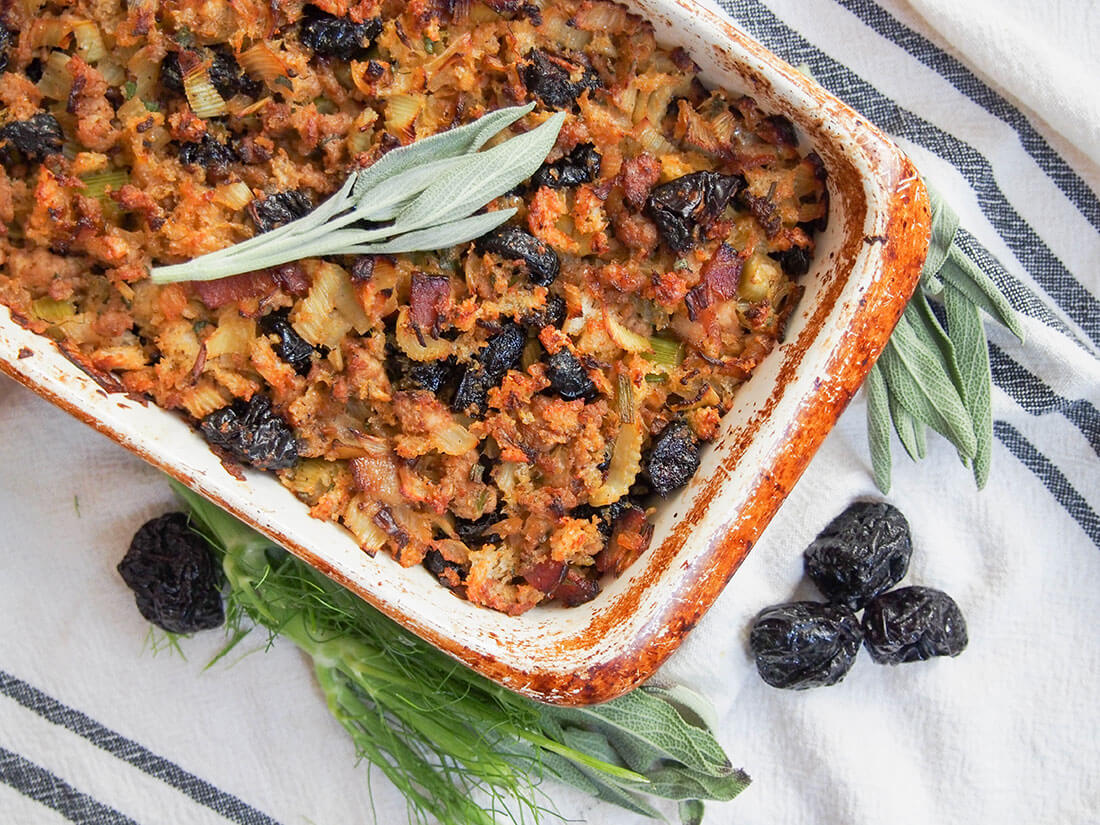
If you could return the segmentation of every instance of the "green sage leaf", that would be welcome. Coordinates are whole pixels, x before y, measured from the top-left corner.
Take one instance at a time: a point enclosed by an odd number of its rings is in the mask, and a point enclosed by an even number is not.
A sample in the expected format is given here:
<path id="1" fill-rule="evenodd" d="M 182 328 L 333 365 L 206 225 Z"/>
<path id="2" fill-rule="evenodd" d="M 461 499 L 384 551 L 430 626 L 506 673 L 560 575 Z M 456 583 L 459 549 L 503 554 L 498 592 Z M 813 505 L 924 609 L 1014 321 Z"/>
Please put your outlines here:
<path id="1" fill-rule="evenodd" d="M 977 486 L 982 489 L 988 479 L 992 449 L 991 377 L 987 342 L 978 307 L 951 283 L 947 283 L 943 297 L 950 335 L 954 344 L 962 374 L 962 396 L 972 420 L 978 447 L 972 461 L 972 468 Z"/>
<path id="2" fill-rule="evenodd" d="M 369 168 L 357 174 L 352 191 L 353 200 L 358 200 L 384 180 L 412 169 L 436 161 L 476 152 L 492 137 L 533 110 L 534 103 L 496 110 L 469 124 L 418 140 L 407 146 L 397 148 L 385 154 Z"/>
<path id="3" fill-rule="evenodd" d="M 565 117 L 564 113 L 558 112 L 538 127 L 492 148 L 470 156 L 422 192 L 395 220 L 395 231 L 408 231 L 448 222 L 464 216 L 514 187 L 531 176 L 542 164 L 555 142 Z"/>
<path id="4" fill-rule="evenodd" d="M 652 753 L 661 758 L 674 760 L 689 768 L 711 776 L 725 776 L 733 773 L 733 768 L 721 747 L 709 732 L 686 724 L 674 707 L 644 691 L 632 691 L 612 701 L 596 706 L 552 709 L 551 713 L 563 721 L 596 728 L 611 739 L 625 758 L 624 747 L 633 746 L 639 754 Z"/>
<path id="5" fill-rule="evenodd" d="M 679 803 L 678 814 L 682 825 L 701 825 L 705 814 L 705 808 L 704 803 L 700 800 L 695 799 L 691 800 L 684 800 Z"/>
<path id="6" fill-rule="evenodd" d="M 1011 331 L 1022 344 L 1025 340 L 1025 333 L 1017 315 L 1005 297 L 990 278 L 957 246 L 951 249 L 947 259 L 940 271 L 943 280 L 952 284 L 969 300 Z"/>
<path id="7" fill-rule="evenodd" d="M 914 328 L 906 310 L 886 347 L 896 355 L 884 362 L 884 373 L 890 391 L 911 416 L 949 438 L 966 459 L 972 458 L 976 450 L 976 441 L 970 417 L 955 385 L 943 369 L 940 356 L 925 344 Z"/>
<path id="8" fill-rule="evenodd" d="M 449 223 L 407 233 L 385 241 L 364 245 L 355 245 L 339 249 L 333 254 L 395 254 L 416 251 L 424 251 L 449 248 L 478 238 L 505 222 L 517 213 L 517 209 L 512 208 L 476 215 Z"/>
<path id="9" fill-rule="evenodd" d="M 680 767 L 668 765 L 649 772 L 650 784 L 646 786 L 646 793 L 654 796 L 675 800 L 707 798 L 717 801 L 728 801 L 733 799 L 751 784 L 749 778 L 742 770 L 723 777 L 715 777 L 688 771 Z"/>
<path id="10" fill-rule="evenodd" d="M 884 494 L 889 492 L 892 466 L 891 459 L 889 398 L 885 380 L 880 367 L 876 362 L 869 373 L 866 385 L 868 398 L 867 409 L 867 424 L 873 475 L 876 485 Z"/>
<path id="11" fill-rule="evenodd" d="M 894 429 L 907 453 L 914 462 L 926 457 L 926 425 L 915 420 L 900 403 L 896 395 L 890 394 L 888 401 L 889 410 Z"/>

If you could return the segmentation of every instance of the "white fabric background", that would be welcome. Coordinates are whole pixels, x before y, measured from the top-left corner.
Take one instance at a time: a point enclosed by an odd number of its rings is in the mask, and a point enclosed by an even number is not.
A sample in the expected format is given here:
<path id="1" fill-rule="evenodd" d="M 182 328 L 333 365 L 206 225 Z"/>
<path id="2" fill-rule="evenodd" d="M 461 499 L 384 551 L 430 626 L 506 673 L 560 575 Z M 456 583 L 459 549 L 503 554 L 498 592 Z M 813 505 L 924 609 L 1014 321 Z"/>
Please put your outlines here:
<path id="1" fill-rule="evenodd" d="M 869 474 L 861 396 L 850 407 L 716 606 L 660 675 L 692 685 L 716 702 L 722 745 L 755 782 L 736 802 L 708 807 L 708 823 L 750 825 L 777 823 L 1087 823 L 1100 813 L 1100 712 L 1094 690 L 1100 675 L 1100 547 L 1000 437 L 995 441 L 992 479 L 980 494 L 946 442 L 930 439 L 930 459 L 914 465 L 896 448 L 892 501 L 908 515 L 916 545 L 907 582 L 939 587 L 955 596 L 969 621 L 971 647 L 959 658 L 890 668 L 873 665 L 864 654 L 841 686 L 809 692 L 782 692 L 758 680 L 744 646 L 750 619 L 765 604 L 814 595 L 801 581 L 801 551 L 819 529 L 854 498 L 877 495 Z M 198 635 L 183 646 L 186 657 L 146 649 L 147 627 L 114 569 L 137 526 L 175 504 L 160 474 L 5 378 L 0 382 L 0 668 L 287 825 L 338 825 L 375 822 L 404 822 L 405 803 L 380 775 L 370 790 L 342 731 L 329 717 L 305 661 L 287 644 L 260 652 L 258 639 L 207 672 L 202 668 L 222 642 L 218 633 Z M 903 106 L 986 155 L 1001 192 L 1094 299 L 1100 294 L 1100 235 L 1023 149 L 1014 132 L 833 0 L 768 0 L 775 16 Z M 1096 8 L 1089 0 L 1053 4 L 893 0 L 882 5 L 901 21 L 968 60 L 985 80 L 1044 119 L 1035 126 L 1094 192 L 1100 192 L 1100 168 L 1072 146 L 1078 141 L 1096 158 L 1097 94 L 1081 99 L 1076 80 L 1095 84 Z M 0 693 L 0 748 L 14 751 L 140 823 L 225 823 L 225 819 Z M 994 389 L 994 416 L 1040 450 L 1094 515 L 1100 510 L 1097 435 L 1075 414 L 1032 415 L 1012 392 Z M 990 330 L 993 343 L 1086 417 L 1100 406 L 1100 370 L 1094 351 L 1029 318 L 1029 345 L 1022 348 L 998 329 Z M 967 227 L 1017 280 L 1045 297 L 1026 256 L 1014 255 L 957 169 L 920 145 L 902 141 L 924 171 L 953 202 Z M 0 821 L 34 825 L 64 821 L 60 815 L 0 784 Z M 593 823 L 633 824 L 635 816 L 552 789 L 564 814 Z M 1055 306 L 1051 313 L 1080 335 L 1081 319 Z M 1091 60 L 1094 70 L 1076 75 L 1059 66 Z"/>

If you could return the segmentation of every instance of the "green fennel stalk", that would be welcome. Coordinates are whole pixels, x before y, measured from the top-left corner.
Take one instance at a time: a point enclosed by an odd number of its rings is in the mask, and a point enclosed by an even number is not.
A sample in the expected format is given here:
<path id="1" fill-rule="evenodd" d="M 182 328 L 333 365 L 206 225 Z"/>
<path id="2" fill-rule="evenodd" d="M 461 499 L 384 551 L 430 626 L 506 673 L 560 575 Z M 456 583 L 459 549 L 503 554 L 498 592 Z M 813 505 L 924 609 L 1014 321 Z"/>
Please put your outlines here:
<path id="1" fill-rule="evenodd" d="M 227 617 L 232 636 L 221 657 L 257 625 L 296 644 L 312 659 L 315 673 L 332 714 L 348 732 L 362 757 L 381 770 L 409 801 L 410 820 L 425 822 L 431 817 L 449 825 L 493 825 L 501 816 L 513 821 L 538 821 L 545 810 L 536 800 L 550 797 L 541 780 L 552 778 L 645 816 L 660 816 L 644 797 L 655 796 L 678 801 L 683 822 L 699 822 L 702 799 L 729 800 L 745 788 L 750 779 L 733 765 L 702 721 L 708 712 L 690 691 L 642 688 L 603 705 L 580 709 L 552 707 L 521 697 L 462 666 L 227 513 L 179 484 L 173 486 L 190 508 L 193 526 L 218 553 L 227 583 Z M 486 809 L 470 796 L 475 788 L 490 800 Z"/>

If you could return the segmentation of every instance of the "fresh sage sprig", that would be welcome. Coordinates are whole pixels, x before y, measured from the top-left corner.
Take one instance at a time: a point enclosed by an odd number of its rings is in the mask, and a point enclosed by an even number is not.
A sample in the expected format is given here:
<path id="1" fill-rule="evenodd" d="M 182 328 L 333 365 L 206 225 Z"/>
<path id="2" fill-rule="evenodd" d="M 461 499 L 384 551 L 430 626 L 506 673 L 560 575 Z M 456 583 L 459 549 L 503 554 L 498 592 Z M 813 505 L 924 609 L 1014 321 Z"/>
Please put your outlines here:
<path id="1" fill-rule="evenodd" d="M 469 124 L 427 138 L 389 152 L 369 168 L 351 174 L 339 190 L 310 213 L 279 228 L 181 264 L 151 268 L 151 279 L 156 283 L 214 280 L 307 258 L 329 255 L 399 253 L 447 248 L 476 239 L 514 216 L 515 208 L 475 214 L 482 207 L 530 177 L 538 169 L 553 146 L 564 121 L 564 113 L 556 113 L 534 129 L 479 152 L 488 140 L 533 110 L 533 104 L 494 111 Z"/>
<path id="2" fill-rule="evenodd" d="M 491 825 L 499 821 L 538 821 L 545 810 L 538 800 L 551 798 L 541 781 L 551 778 L 639 814 L 659 818 L 659 812 L 646 800 L 656 797 L 677 801 L 682 824 L 695 825 L 702 820 L 702 800 L 730 800 L 748 785 L 750 779 L 733 765 L 711 732 L 714 711 L 706 700 L 683 687 L 643 687 L 603 705 L 580 708 L 557 708 L 526 699 L 461 666 L 351 593 L 189 489 L 174 483 L 174 489 L 189 507 L 193 528 L 208 541 L 220 559 L 227 584 L 227 614 L 231 637 L 220 658 L 257 626 L 296 644 L 311 658 L 319 685 L 332 713 L 349 734 L 363 758 L 382 771 L 409 800 L 411 819 L 455 825 Z M 471 793 L 475 789 L 486 796 L 484 806 Z"/>
<path id="3" fill-rule="evenodd" d="M 892 466 L 890 440 L 891 423 L 905 451 L 914 461 L 926 457 L 926 428 L 939 432 L 955 446 L 963 464 L 971 468 L 979 489 L 988 481 L 992 448 L 991 370 L 981 314 L 982 310 L 1024 340 L 1024 333 L 1018 317 L 996 285 L 955 242 L 960 218 L 931 187 L 932 227 L 929 251 L 918 288 L 867 380 L 867 422 L 873 472 L 878 489 L 888 493 Z M 932 304 L 943 309 L 939 315 Z"/>

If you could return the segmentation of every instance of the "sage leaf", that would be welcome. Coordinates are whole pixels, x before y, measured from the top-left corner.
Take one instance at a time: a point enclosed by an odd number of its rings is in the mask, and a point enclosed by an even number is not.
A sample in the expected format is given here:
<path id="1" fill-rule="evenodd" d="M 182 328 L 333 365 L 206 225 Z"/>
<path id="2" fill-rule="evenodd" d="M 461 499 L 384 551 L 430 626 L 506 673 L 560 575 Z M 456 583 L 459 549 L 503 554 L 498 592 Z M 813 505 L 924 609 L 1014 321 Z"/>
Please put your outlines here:
<path id="1" fill-rule="evenodd" d="M 512 208 L 476 215 L 449 223 L 407 233 L 382 242 L 365 245 L 351 246 L 340 250 L 335 254 L 393 254 L 449 248 L 478 238 L 505 222 L 517 213 L 517 209 Z"/>
<path id="2" fill-rule="evenodd" d="M 721 747 L 709 732 L 686 724 L 675 709 L 664 701 L 641 690 L 637 690 L 626 694 L 612 702 L 590 707 L 558 708 L 551 710 L 560 720 L 593 727 L 606 735 L 613 741 L 629 742 L 640 750 L 650 749 L 661 758 L 676 760 L 688 768 L 712 776 L 725 776 L 733 773 L 733 768 Z"/>
<path id="3" fill-rule="evenodd" d="M 703 801 L 696 799 L 684 800 L 679 803 L 678 814 L 682 825 L 701 825 L 705 814 L 705 807 Z"/>
<path id="4" fill-rule="evenodd" d="M 978 489 L 984 488 L 989 475 L 992 447 L 992 423 L 990 367 L 986 337 L 977 306 L 952 284 L 947 283 L 943 297 L 949 332 L 954 345 L 962 375 L 962 397 L 969 411 L 976 437 L 977 448 L 972 460 L 972 468 Z"/>
<path id="5" fill-rule="evenodd" d="M 394 149 L 384 155 L 374 164 L 356 176 L 351 194 L 356 201 L 384 180 L 419 166 L 443 159 L 471 153 L 481 148 L 490 138 L 514 123 L 534 109 L 534 102 L 521 106 L 509 107 L 494 111 L 469 124 L 417 140 L 410 145 Z"/>
<path id="6" fill-rule="evenodd" d="M 651 695 L 661 699 L 673 705 L 687 721 L 697 726 L 712 729 L 718 729 L 718 721 L 714 706 L 705 696 L 683 685 L 676 684 L 665 686 L 645 685 L 641 688 Z"/>
<path id="7" fill-rule="evenodd" d="M 960 222 L 958 215 L 936 191 L 925 180 L 925 185 L 929 192 L 931 211 L 931 228 L 928 250 L 922 272 L 922 287 L 927 289 L 931 287 L 932 294 L 938 294 L 941 288 L 938 275 L 953 246 Z"/>
<path id="8" fill-rule="evenodd" d="M 890 416 L 899 439 L 910 458 L 916 462 L 926 457 L 926 425 L 915 420 L 900 403 L 897 394 L 890 394 L 888 401 Z"/>
<path id="9" fill-rule="evenodd" d="M 949 376 L 943 370 L 939 355 L 926 345 L 914 328 L 906 308 L 886 348 L 896 355 L 884 363 L 885 376 L 891 393 L 896 394 L 900 403 L 918 422 L 922 422 L 949 438 L 966 458 L 972 458 L 976 450 L 976 441 L 969 415 L 956 387 Z"/>
<path id="10" fill-rule="evenodd" d="M 958 246 L 952 248 L 940 273 L 944 281 L 953 285 L 969 300 L 1011 331 L 1021 343 L 1025 343 L 1025 334 L 1018 316 L 996 285 Z"/>
<path id="11" fill-rule="evenodd" d="M 555 754 L 544 754 L 542 756 L 543 766 L 558 779 L 578 789 L 586 792 L 604 801 L 610 802 L 640 815 L 656 819 L 661 818 L 659 812 L 651 806 L 635 791 L 623 786 L 623 784 L 607 776 L 576 765 L 566 759 Z M 567 729 L 565 743 L 578 749 L 590 743 L 575 729 Z"/>
<path id="12" fill-rule="evenodd" d="M 395 229 L 407 231 L 450 221 L 465 215 L 511 189 L 531 176 L 542 164 L 555 142 L 565 117 L 564 113 L 558 112 L 536 128 L 485 151 L 472 155 L 422 192 L 412 204 L 398 215 L 395 221 Z"/>
<path id="13" fill-rule="evenodd" d="M 884 494 L 889 492 L 891 474 L 890 419 L 888 390 L 880 367 L 877 363 L 872 367 L 867 380 L 867 424 L 873 475 L 876 485 Z"/>
<path id="14" fill-rule="evenodd" d="M 653 796 L 675 800 L 707 798 L 717 801 L 728 801 L 733 799 L 751 784 L 749 778 L 743 771 L 736 771 L 725 777 L 715 777 L 687 771 L 678 766 L 668 765 L 656 769 L 648 774 L 651 781 L 646 787 L 646 792 Z"/>

